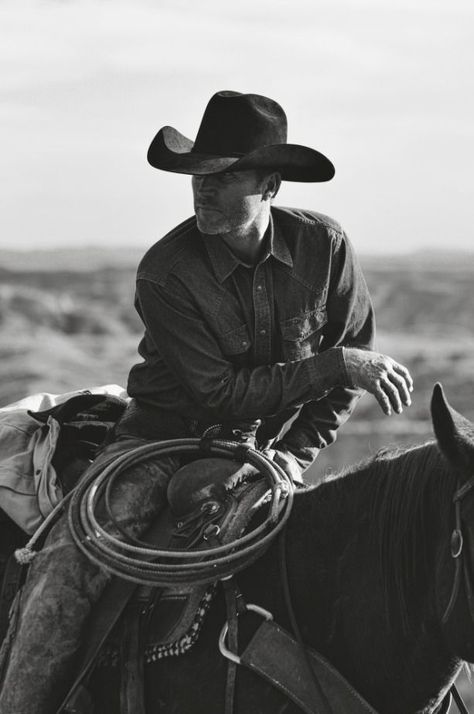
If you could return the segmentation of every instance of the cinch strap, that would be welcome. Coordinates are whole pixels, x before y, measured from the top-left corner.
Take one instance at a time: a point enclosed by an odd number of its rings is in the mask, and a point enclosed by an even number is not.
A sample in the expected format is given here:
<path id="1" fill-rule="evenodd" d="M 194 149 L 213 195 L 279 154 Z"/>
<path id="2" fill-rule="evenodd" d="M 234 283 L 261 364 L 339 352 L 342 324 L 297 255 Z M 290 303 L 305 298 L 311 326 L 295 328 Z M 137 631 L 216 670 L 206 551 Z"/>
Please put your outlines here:
<path id="1" fill-rule="evenodd" d="M 298 642 L 292 638 L 290 634 L 281 628 L 273 620 L 267 620 L 262 623 L 240 658 L 240 662 L 270 682 L 300 707 L 305 714 L 317 714 L 323 710 L 324 702 L 317 696 L 311 681 L 308 677 Z M 315 651 L 308 648 L 308 654 L 316 677 L 326 698 L 335 705 L 338 712 L 350 714 L 378 714 L 332 665 Z"/>

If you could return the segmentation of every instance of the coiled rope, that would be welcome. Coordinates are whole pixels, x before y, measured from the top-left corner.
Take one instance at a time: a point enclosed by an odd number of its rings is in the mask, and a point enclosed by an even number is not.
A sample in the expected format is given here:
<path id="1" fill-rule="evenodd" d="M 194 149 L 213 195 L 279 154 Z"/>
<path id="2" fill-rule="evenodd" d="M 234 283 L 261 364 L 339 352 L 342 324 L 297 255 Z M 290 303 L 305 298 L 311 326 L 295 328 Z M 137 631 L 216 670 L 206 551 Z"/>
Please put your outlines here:
<path id="1" fill-rule="evenodd" d="M 131 466 L 136 466 L 145 461 L 175 454 L 203 456 L 202 440 L 194 438 L 185 438 L 144 444 L 118 457 L 99 472 L 92 467 L 76 488 L 72 496 L 68 512 L 69 526 L 76 544 L 89 559 L 118 577 L 143 585 L 164 587 L 183 584 L 206 584 L 229 576 L 247 567 L 261 556 L 282 529 L 290 515 L 294 494 L 294 487 L 290 478 L 281 468 L 262 453 L 234 442 L 215 439 L 207 441 L 205 454 L 247 462 L 257 470 L 268 482 L 270 493 L 266 514 L 260 524 L 244 535 L 229 543 L 199 550 L 180 551 L 153 547 L 150 543 L 131 537 L 119 538 L 105 530 L 97 520 L 96 509 L 99 499 L 103 496 L 112 521 L 113 515 L 110 511 L 110 494 L 116 481 Z"/>

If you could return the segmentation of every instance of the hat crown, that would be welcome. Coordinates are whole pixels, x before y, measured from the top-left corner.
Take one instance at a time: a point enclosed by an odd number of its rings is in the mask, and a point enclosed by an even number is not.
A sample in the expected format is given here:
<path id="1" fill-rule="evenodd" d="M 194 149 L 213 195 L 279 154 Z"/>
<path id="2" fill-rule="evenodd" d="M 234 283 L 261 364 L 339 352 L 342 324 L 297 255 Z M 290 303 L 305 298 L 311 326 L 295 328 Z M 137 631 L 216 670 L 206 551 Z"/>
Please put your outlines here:
<path id="1" fill-rule="evenodd" d="M 211 97 L 203 116 L 193 148 L 191 153 L 210 154 L 218 156 L 238 157 L 265 146 L 287 143 L 287 119 L 284 111 L 280 105 L 272 99 L 257 94 L 244 94 L 232 91 L 220 91 Z"/>

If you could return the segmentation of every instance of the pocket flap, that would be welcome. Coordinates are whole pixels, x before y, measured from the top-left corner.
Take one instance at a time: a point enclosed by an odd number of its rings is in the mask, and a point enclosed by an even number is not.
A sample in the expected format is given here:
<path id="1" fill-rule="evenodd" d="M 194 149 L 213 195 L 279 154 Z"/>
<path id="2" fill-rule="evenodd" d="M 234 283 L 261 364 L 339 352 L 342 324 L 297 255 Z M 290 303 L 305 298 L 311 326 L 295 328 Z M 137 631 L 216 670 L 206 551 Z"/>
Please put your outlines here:
<path id="1" fill-rule="evenodd" d="M 320 330 L 327 322 L 327 313 L 326 308 L 322 307 L 313 311 L 309 311 L 281 323 L 281 328 L 283 339 L 289 341 L 295 341 L 304 340 L 312 334 Z"/>

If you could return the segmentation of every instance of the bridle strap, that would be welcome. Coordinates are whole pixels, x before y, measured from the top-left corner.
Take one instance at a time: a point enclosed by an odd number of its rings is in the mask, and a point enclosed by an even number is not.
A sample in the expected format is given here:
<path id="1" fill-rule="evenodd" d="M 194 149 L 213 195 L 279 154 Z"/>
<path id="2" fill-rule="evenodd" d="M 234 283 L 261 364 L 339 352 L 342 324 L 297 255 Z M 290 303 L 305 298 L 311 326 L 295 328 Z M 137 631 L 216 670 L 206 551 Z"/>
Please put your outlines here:
<path id="1" fill-rule="evenodd" d="M 463 499 L 474 487 L 474 476 L 461 486 L 458 486 L 453 496 L 453 501 L 455 509 L 455 526 L 451 536 L 451 555 L 455 562 L 455 569 L 453 583 L 449 600 L 442 618 L 442 624 L 446 624 L 451 615 L 460 592 L 461 586 L 461 579 L 463 576 L 464 582 L 464 587 L 470 615 L 472 621 L 474 624 L 474 592 L 470 576 L 468 564 L 464 557 L 464 539 L 462 527 L 461 510 L 461 503 Z"/>
<path id="2" fill-rule="evenodd" d="M 286 551 L 286 527 L 282 529 L 279 538 L 279 568 L 286 609 L 293 632 L 305 663 L 309 680 L 322 703 L 325 710 L 324 714 L 333 714 L 333 708 L 314 672 L 309 655 L 301 634 L 293 606 L 290 589 L 287 564 Z"/>
<path id="3" fill-rule="evenodd" d="M 463 557 L 463 569 L 465 589 L 466 596 L 470 614 L 471 620 L 474 624 L 474 594 L 469 563 L 467 559 Z"/>
<path id="4" fill-rule="evenodd" d="M 468 492 L 474 488 L 474 476 L 466 482 L 466 483 L 459 487 L 459 485 L 457 489 L 453 496 L 453 502 L 461 501 Z"/>
<path id="5" fill-rule="evenodd" d="M 442 624 L 446 624 L 452 613 L 460 591 L 462 569 L 462 557 L 464 542 L 462 533 L 461 510 L 461 501 L 456 498 L 457 491 L 453 499 L 455 507 L 455 527 L 451 536 L 451 555 L 455 562 L 455 569 L 453 583 L 449 600 L 442 618 Z"/>

